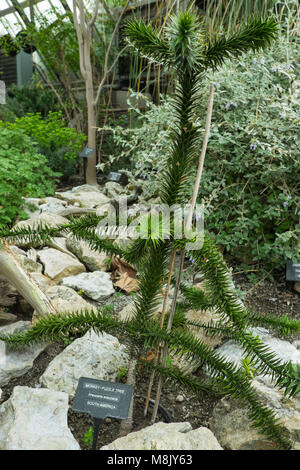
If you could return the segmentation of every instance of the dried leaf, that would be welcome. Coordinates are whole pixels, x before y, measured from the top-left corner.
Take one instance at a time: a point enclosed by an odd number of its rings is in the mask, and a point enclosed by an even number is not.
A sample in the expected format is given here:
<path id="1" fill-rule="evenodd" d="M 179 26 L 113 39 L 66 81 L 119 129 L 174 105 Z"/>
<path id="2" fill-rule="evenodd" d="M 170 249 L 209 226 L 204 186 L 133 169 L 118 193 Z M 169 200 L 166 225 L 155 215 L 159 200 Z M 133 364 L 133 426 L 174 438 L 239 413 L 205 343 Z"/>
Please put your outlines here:
<path id="1" fill-rule="evenodd" d="M 138 285 L 138 281 L 134 278 L 130 276 L 129 276 L 127 272 L 124 272 L 115 284 L 115 286 L 120 288 L 120 289 L 125 291 L 126 293 L 130 293 L 138 290 L 139 286 Z"/>
<path id="2" fill-rule="evenodd" d="M 136 276 L 136 270 L 128 263 L 125 260 L 118 257 L 114 257 L 112 260 L 111 267 L 113 271 L 113 275 L 114 279 L 118 279 L 125 273 L 127 273 L 131 278 L 135 278 Z"/>

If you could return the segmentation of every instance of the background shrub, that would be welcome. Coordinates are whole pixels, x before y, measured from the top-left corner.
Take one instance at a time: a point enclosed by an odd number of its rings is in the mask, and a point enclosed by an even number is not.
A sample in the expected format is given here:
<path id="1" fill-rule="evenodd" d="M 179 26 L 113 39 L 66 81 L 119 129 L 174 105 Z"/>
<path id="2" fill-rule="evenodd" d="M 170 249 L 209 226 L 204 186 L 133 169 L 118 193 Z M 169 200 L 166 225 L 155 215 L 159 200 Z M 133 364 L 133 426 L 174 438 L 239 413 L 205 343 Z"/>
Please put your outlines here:
<path id="1" fill-rule="evenodd" d="M 54 194 L 55 184 L 59 175 L 55 173 L 48 167 L 46 157 L 38 152 L 37 146 L 22 129 L 0 127 L 0 166 L 1 170 L 0 191 L 0 226 L 14 222 L 17 217 L 26 218 L 28 217 L 22 208 L 24 204 L 22 197 L 42 197 Z"/>
<path id="2" fill-rule="evenodd" d="M 10 118 L 9 121 L 13 121 L 17 118 L 21 117 L 28 113 L 40 113 L 43 118 L 47 116 L 50 110 L 53 111 L 60 111 L 60 106 L 56 97 L 50 88 L 45 88 L 41 81 L 34 76 L 30 81 L 21 87 L 14 84 L 9 87 L 7 91 L 7 97 L 5 106 L 1 106 L 0 113 L 2 114 L 14 116 L 14 119 Z"/>
<path id="3" fill-rule="evenodd" d="M 37 143 L 39 152 L 46 156 L 50 168 L 55 172 L 59 172 L 66 177 L 75 172 L 79 163 L 79 155 L 83 143 L 86 139 L 85 135 L 77 132 L 75 129 L 68 127 L 63 119 L 60 111 L 54 112 L 50 111 L 44 120 L 40 113 L 29 113 L 23 117 L 16 119 L 13 123 L 3 122 L 0 121 L 0 126 L 11 129 L 22 130 Z"/>

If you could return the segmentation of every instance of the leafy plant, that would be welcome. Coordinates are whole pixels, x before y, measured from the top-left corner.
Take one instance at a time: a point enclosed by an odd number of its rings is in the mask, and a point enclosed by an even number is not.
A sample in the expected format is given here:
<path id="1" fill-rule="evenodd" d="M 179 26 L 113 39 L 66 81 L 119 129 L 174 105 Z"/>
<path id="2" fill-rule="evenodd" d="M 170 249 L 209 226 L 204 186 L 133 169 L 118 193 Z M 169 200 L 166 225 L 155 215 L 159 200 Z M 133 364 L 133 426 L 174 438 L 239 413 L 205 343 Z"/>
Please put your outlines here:
<path id="1" fill-rule="evenodd" d="M 298 247 L 300 192 L 299 180 L 297 176 L 300 160 L 298 129 L 300 123 L 297 110 L 300 104 L 296 73 L 299 51 L 297 41 L 289 43 L 281 36 L 280 44 L 263 55 L 250 53 L 246 58 L 240 58 L 238 62 L 228 64 L 221 70 L 215 73 L 213 79 L 217 85 L 214 112 L 215 123 L 212 128 L 211 138 L 203 182 L 199 198 L 205 205 L 205 221 L 207 229 L 214 234 L 216 242 L 224 246 L 226 250 L 248 264 L 255 263 L 266 270 L 283 268 L 287 258 L 297 259 Z"/>
<path id="2" fill-rule="evenodd" d="M 121 381 L 126 377 L 128 372 L 128 368 L 124 367 L 120 367 L 118 371 L 117 372 L 117 376 L 120 381 Z"/>
<path id="3" fill-rule="evenodd" d="M 92 447 L 93 439 L 93 427 L 91 426 L 85 433 L 83 438 L 82 439 L 82 440 L 88 448 L 90 448 Z"/>
<path id="4" fill-rule="evenodd" d="M 5 127 L 9 129 L 21 129 L 37 143 L 39 148 L 40 153 L 44 154 L 47 158 L 50 166 L 53 171 L 60 172 L 66 176 L 73 172 L 77 164 L 82 145 L 86 138 L 84 134 L 79 133 L 74 129 L 68 127 L 63 119 L 61 111 L 55 112 L 50 111 L 44 120 L 40 113 L 30 113 L 21 118 L 17 118 L 13 123 L 0 122 L 0 127 Z"/>
<path id="5" fill-rule="evenodd" d="M 60 111 L 60 107 L 58 103 L 57 99 L 53 93 L 49 88 L 45 88 L 42 82 L 35 76 L 31 80 L 21 87 L 14 84 L 10 86 L 8 90 L 6 104 L 1 107 L 1 115 L 5 107 L 7 115 L 9 111 L 14 118 L 8 120 L 15 120 L 15 118 L 20 118 L 29 113 L 40 113 L 42 118 L 46 118 L 50 110 L 51 111 Z"/>
<path id="6" fill-rule="evenodd" d="M 257 372 L 257 370 L 253 365 L 251 358 L 247 357 L 246 358 L 241 360 L 241 362 L 246 374 L 252 379 L 253 379 Z"/>
<path id="7" fill-rule="evenodd" d="M 17 217 L 27 218 L 26 214 L 23 210 L 23 197 L 42 197 L 54 194 L 55 184 L 59 175 L 51 170 L 47 165 L 46 158 L 38 152 L 37 145 L 26 134 L 22 129 L 6 128 L 0 126 L 0 164 L 1 170 L 0 193 L 0 226 L 9 224 L 15 221 Z"/>
<path id="8" fill-rule="evenodd" d="M 247 400 L 249 415 L 253 424 L 280 448 L 289 449 L 293 445 L 271 409 L 262 404 L 260 396 L 252 386 L 249 375 L 245 370 L 219 355 L 202 341 L 197 339 L 188 327 L 201 328 L 209 335 L 223 335 L 237 341 L 259 374 L 271 376 L 276 384 L 288 390 L 291 397 L 296 391 L 297 373 L 286 363 L 281 362 L 274 353 L 249 331 L 251 317 L 234 291 L 229 271 L 220 252 L 209 236 L 205 234 L 202 247 L 186 254 L 193 257 L 194 265 L 204 276 L 206 293 L 181 286 L 185 302 L 178 304 L 180 321 L 174 321 L 170 328 L 164 328 L 154 314 L 158 304 L 162 298 L 162 291 L 171 271 L 169 263 L 170 254 L 185 245 L 185 240 L 177 240 L 172 232 L 168 240 L 137 239 L 126 249 L 122 249 L 112 242 L 98 236 L 96 230 L 101 218 L 91 215 L 55 228 L 43 227 L 36 229 L 0 230 L 0 238 L 12 243 L 21 238 L 31 242 L 50 239 L 63 229 L 72 233 L 79 240 L 86 240 L 92 248 L 119 256 L 138 267 L 139 277 L 139 288 L 134 301 L 135 310 L 132 319 L 122 321 L 106 311 L 79 312 L 71 314 L 51 315 L 41 319 L 27 332 L 11 335 L 0 335 L 0 339 L 13 346 L 23 346 L 42 339 L 53 340 L 76 331 L 79 336 L 92 328 L 97 332 L 108 331 L 117 334 L 128 346 L 131 356 L 128 377 L 132 372 L 132 364 L 141 363 L 160 374 L 164 378 L 200 393 L 213 393 L 219 396 L 226 395 Z M 127 34 L 131 45 L 141 54 L 176 70 L 178 81 L 177 89 L 172 102 L 172 116 L 171 149 L 161 183 L 161 200 L 170 206 L 176 202 L 182 205 L 186 202 L 187 182 L 202 130 L 194 124 L 194 115 L 198 103 L 202 77 L 208 68 L 216 68 L 228 54 L 237 55 L 248 47 L 256 50 L 267 45 L 276 33 L 276 25 L 272 20 L 262 21 L 256 20 L 231 38 L 215 42 L 204 36 L 195 13 L 189 10 L 171 19 L 163 39 L 151 26 L 137 20 L 128 25 Z M 174 355 L 206 366 L 209 372 L 207 379 L 200 380 L 172 365 L 141 359 L 155 349 L 164 343 Z M 182 321 L 183 312 L 195 305 L 204 310 L 210 305 L 214 307 L 221 318 L 217 323 L 208 325 L 197 322 Z M 281 330 L 299 332 L 299 323 L 292 320 L 273 318 L 273 325 Z M 264 317 L 255 316 L 255 323 L 264 322 Z M 176 288 L 180 286 L 180 276 L 176 280 Z"/>

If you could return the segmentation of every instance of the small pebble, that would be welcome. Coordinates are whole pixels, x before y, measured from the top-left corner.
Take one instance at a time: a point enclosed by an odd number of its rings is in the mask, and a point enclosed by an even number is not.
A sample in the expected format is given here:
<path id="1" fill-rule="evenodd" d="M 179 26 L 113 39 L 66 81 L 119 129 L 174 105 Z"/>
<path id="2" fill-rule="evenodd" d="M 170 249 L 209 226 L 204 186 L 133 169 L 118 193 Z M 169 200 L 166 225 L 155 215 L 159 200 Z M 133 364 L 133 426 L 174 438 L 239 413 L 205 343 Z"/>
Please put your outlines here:
<path id="1" fill-rule="evenodd" d="M 111 418 L 107 417 L 105 420 L 106 425 L 107 424 L 110 424 L 111 422 Z"/>
<path id="2" fill-rule="evenodd" d="M 184 399 L 183 395 L 178 395 L 176 398 L 176 402 L 179 402 L 180 403 L 184 401 Z"/>

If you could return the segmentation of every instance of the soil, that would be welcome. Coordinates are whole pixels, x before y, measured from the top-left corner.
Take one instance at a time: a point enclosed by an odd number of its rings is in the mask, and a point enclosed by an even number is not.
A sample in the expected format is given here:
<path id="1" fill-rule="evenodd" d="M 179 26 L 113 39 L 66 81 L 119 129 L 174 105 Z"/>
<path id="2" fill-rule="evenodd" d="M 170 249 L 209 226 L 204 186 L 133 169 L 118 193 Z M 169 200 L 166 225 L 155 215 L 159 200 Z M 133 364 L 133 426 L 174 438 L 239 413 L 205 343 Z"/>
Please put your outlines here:
<path id="1" fill-rule="evenodd" d="M 262 283 L 254 285 L 242 274 L 234 274 L 234 283 L 244 295 L 243 301 L 250 310 L 263 313 L 271 313 L 277 315 L 287 315 L 293 318 L 300 319 L 300 295 L 292 289 L 292 283 L 287 283 L 283 274 L 277 277 L 275 281 L 266 280 Z M 193 428 L 208 426 L 217 398 L 212 396 L 202 398 L 177 386 L 165 383 L 161 403 L 173 416 L 175 422 L 189 421 Z M 13 380 L 7 385 L 2 387 L 2 393 L 0 404 L 7 400 L 11 395 L 13 388 L 17 385 L 33 387 L 38 386 L 39 378 L 53 358 L 59 354 L 67 345 L 56 343 L 49 346 L 36 359 L 33 367 L 27 374 Z M 138 395 L 134 397 L 134 410 L 133 431 L 139 430 L 150 424 L 151 412 L 151 406 L 147 418 L 143 416 L 144 400 L 147 390 L 149 375 L 147 370 L 142 369 L 139 374 L 136 388 Z M 74 436 L 79 443 L 82 450 L 86 450 L 90 447 L 83 440 L 86 433 L 93 424 L 92 418 L 87 415 L 73 411 L 70 406 L 68 417 L 68 424 Z M 98 440 L 98 448 L 109 443 L 118 438 L 120 427 L 120 421 L 108 418 L 100 428 Z M 133 299 L 129 296 L 117 295 L 108 303 L 114 306 L 115 313 Z M 165 415 L 159 411 L 157 421 L 166 421 Z M 151 397 L 155 398 L 155 386 Z M 200 375 L 202 370 L 198 370 L 195 375 Z"/>

